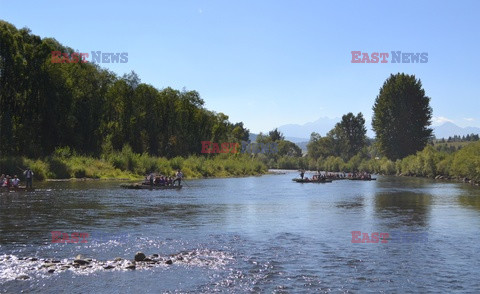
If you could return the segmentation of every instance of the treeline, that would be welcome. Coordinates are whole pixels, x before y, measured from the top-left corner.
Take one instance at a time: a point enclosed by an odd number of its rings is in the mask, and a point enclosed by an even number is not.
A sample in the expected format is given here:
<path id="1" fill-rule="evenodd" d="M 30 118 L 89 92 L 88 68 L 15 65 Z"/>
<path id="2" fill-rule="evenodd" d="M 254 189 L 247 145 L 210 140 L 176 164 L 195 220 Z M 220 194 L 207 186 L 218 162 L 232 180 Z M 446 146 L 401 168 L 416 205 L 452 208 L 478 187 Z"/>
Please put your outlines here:
<path id="1" fill-rule="evenodd" d="M 295 158 L 293 157 L 281 157 L 276 163 L 274 167 L 284 169 L 303 169 L 323 171 L 348 172 L 361 171 L 389 175 L 397 175 L 452 179 L 461 179 L 465 181 L 480 182 L 480 142 L 473 142 L 466 145 L 462 148 L 454 152 L 437 151 L 432 145 L 427 145 L 423 150 L 419 151 L 415 154 L 394 161 L 382 156 L 383 157 L 374 156 L 377 152 L 374 146 L 369 146 L 348 160 L 345 160 L 339 156 L 319 157 L 317 160 L 309 156 Z"/>
<path id="2" fill-rule="evenodd" d="M 0 156 L 25 156 L 31 158 L 40 158 L 51 155 L 57 148 L 67 146 L 78 154 L 98 157 L 102 154 L 112 154 L 129 145 L 133 153 L 172 158 L 178 156 L 187 156 L 200 153 L 201 147 L 200 142 L 206 140 L 217 142 L 238 142 L 242 140 L 248 140 L 249 132 L 241 123 L 230 123 L 226 114 L 213 112 L 203 108 L 204 102 L 196 91 L 176 90 L 169 88 L 159 90 L 150 85 L 142 83 L 134 72 L 120 77 L 92 63 L 51 63 L 51 51 L 59 51 L 71 54 L 75 51 L 51 38 L 42 38 L 32 34 L 27 28 L 18 29 L 6 22 L 0 20 L 0 139 Z"/>
<path id="3" fill-rule="evenodd" d="M 477 134 L 475 134 L 471 133 L 473 134 L 462 135 L 464 136 L 456 135 L 452 136 L 454 137 L 449 136 L 447 140 L 446 140 L 443 138 L 439 140 L 437 140 L 435 141 L 439 143 L 454 142 L 462 142 L 479 141 L 479 135 Z"/>
<path id="4" fill-rule="evenodd" d="M 336 170 L 341 166 L 347 170 L 355 170 L 359 167 L 356 162 L 369 156 L 367 149 L 370 143 L 366 136 L 365 120 L 362 113 L 355 115 L 352 112 L 342 116 L 342 120 L 336 124 L 334 128 L 324 137 L 317 133 L 312 133 L 310 140 L 307 146 L 308 154 L 303 156 L 302 151 L 297 145 L 289 141 L 285 140 L 283 134 L 276 129 L 269 132 L 268 135 L 259 134 L 256 141 L 262 143 L 277 142 L 279 151 L 274 154 L 261 154 L 256 157 L 266 164 L 269 168 L 292 169 L 300 169 L 327 170 L 331 171 Z M 344 165 L 347 161 L 355 164 Z"/>

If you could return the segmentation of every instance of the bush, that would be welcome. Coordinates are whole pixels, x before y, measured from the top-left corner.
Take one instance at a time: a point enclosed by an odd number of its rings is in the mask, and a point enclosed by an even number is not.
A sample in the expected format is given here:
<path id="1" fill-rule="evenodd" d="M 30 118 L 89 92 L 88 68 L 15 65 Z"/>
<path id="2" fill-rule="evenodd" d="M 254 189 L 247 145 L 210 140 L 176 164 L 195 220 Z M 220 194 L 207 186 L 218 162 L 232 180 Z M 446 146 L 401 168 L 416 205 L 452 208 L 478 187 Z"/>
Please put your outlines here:
<path id="1" fill-rule="evenodd" d="M 70 178 L 70 170 L 66 164 L 60 159 L 55 157 L 51 157 L 47 159 L 48 165 L 48 174 L 47 174 L 49 178 L 59 179 L 63 179 Z"/>
<path id="2" fill-rule="evenodd" d="M 452 162 L 450 174 L 459 177 L 466 177 L 473 180 L 478 181 L 480 180 L 480 142 L 476 142 L 467 145 L 455 153 L 454 152 L 454 157 Z"/>

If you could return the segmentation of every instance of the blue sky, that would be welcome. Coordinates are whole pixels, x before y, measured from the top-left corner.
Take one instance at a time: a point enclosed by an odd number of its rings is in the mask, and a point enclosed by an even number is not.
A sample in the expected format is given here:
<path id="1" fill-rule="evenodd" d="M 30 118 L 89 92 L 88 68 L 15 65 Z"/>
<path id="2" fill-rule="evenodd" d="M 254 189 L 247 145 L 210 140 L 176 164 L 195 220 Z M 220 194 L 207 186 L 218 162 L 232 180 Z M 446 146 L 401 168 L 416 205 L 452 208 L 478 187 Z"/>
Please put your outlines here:
<path id="1" fill-rule="evenodd" d="M 101 64 L 121 75 L 134 70 L 143 81 L 160 89 L 168 86 L 199 91 L 208 109 L 227 114 L 232 122 L 243 121 L 252 132 L 267 131 L 279 125 L 314 121 L 321 117 L 338 117 L 349 112 L 362 112 L 370 121 L 374 101 L 382 84 L 391 73 L 403 72 L 416 75 L 422 82 L 434 112 L 434 124 L 450 120 L 461 126 L 480 126 L 479 71 L 480 60 L 477 51 L 480 46 L 478 13 L 480 6 L 478 1 L 330 1 L 186 1 L 84 1 L 70 2 L 48 1 L 16 1 L 0 0 L 0 18 L 20 27 L 27 27 L 42 37 L 53 37 L 63 44 L 82 52 L 128 52 L 128 64 Z M 351 50 L 370 53 L 397 51 L 428 54 L 428 63 L 351 64 Z"/>

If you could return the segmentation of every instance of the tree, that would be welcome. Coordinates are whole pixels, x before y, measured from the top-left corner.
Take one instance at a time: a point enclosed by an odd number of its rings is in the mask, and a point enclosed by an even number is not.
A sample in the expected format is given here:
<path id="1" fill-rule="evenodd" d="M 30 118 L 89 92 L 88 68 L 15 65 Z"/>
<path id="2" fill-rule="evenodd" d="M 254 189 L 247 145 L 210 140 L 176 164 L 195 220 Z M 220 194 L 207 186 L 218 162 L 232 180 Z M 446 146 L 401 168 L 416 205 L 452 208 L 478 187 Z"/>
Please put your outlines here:
<path id="1" fill-rule="evenodd" d="M 321 137 L 319 133 L 313 132 L 311 135 L 309 143 L 307 145 L 307 152 L 309 157 L 316 160 L 319 158 L 325 158 L 334 154 L 334 140 L 331 136 Z"/>
<path id="2" fill-rule="evenodd" d="M 372 121 L 372 125 L 376 135 L 378 147 L 383 154 L 392 160 L 400 159 L 416 152 L 424 148 L 432 134 L 432 129 L 427 127 L 431 124 L 432 110 L 429 104 L 430 98 L 426 96 L 421 81 L 416 79 L 414 75 L 408 75 L 403 73 L 389 76 L 383 85 L 373 107 L 374 113 Z"/>
<path id="3" fill-rule="evenodd" d="M 231 136 L 233 142 L 248 141 L 249 141 L 249 134 L 250 136 L 249 129 L 248 129 L 244 127 L 243 122 L 241 122 L 233 125 L 233 128 Z"/>
<path id="4" fill-rule="evenodd" d="M 329 156 L 339 156 L 347 161 L 366 146 L 366 133 L 365 122 L 362 113 L 358 113 L 356 117 L 352 112 L 342 116 L 342 120 L 336 124 L 334 128 L 327 133 L 327 136 L 322 138 L 318 133 L 312 133 L 311 136 L 310 141 L 307 146 L 309 156 L 315 159 L 321 157 L 325 158 Z"/>
<path id="5" fill-rule="evenodd" d="M 344 159 L 349 159 L 358 153 L 366 144 L 366 135 L 365 120 L 361 112 L 354 116 L 351 112 L 346 115 L 342 115 L 342 121 L 337 124 L 340 128 L 342 133 L 341 138 L 344 142 L 343 147 L 344 147 L 343 154 Z"/>
<path id="6" fill-rule="evenodd" d="M 285 140 L 285 138 L 283 134 L 277 129 L 277 128 L 269 132 L 269 136 L 273 142 Z"/>
<path id="7" fill-rule="evenodd" d="M 278 142 L 278 155 L 281 156 L 300 157 L 302 156 L 302 151 L 300 147 L 294 143 L 290 141 L 284 140 Z"/>

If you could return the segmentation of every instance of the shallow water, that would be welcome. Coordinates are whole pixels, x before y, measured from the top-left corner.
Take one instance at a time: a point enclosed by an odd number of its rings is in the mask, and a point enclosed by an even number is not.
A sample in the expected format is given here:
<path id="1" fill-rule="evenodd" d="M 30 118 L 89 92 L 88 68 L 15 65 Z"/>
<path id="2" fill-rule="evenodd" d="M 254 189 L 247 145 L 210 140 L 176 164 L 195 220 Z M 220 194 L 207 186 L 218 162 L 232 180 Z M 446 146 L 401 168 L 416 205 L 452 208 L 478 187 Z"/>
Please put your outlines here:
<path id="1" fill-rule="evenodd" d="M 37 191 L 29 193 L 0 193 L 0 288 L 2 292 L 103 292 L 107 293 L 148 292 L 293 292 L 297 293 L 326 292 L 480 292 L 480 244 L 480 189 L 469 185 L 421 179 L 379 176 L 377 181 L 339 181 L 323 184 L 301 184 L 290 181 L 297 173 L 257 177 L 222 179 L 188 180 L 182 190 L 124 190 L 119 187 L 120 183 L 99 181 L 40 183 Z M 137 251 L 174 259 L 173 265 L 159 263 L 151 267 L 139 267 L 135 270 L 126 270 L 122 266 L 105 270 L 102 265 L 110 263 L 117 257 L 131 260 Z M 50 273 L 41 268 L 45 258 L 67 263 L 78 254 L 93 258 L 92 267 L 82 269 L 71 268 Z M 52 244 L 52 231 L 88 233 L 87 243 Z M 352 231 L 390 233 L 386 243 L 352 243 Z M 411 239 L 402 239 L 398 233 L 410 234 Z M 20 275 L 27 275 L 29 279 L 19 280 Z M 33 257 L 40 260 L 19 260 Z M 180 255 L 187 258 L 177 260 Z"/>

